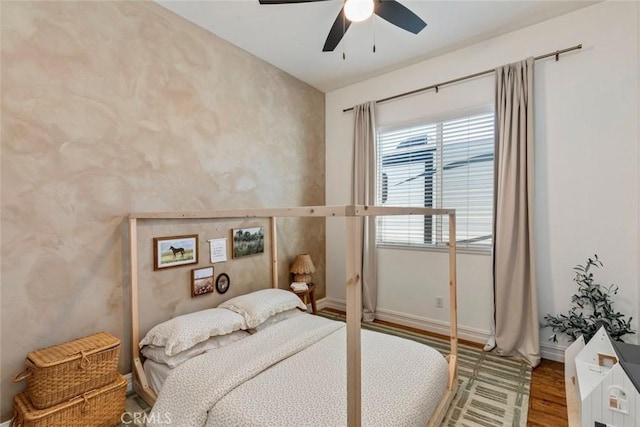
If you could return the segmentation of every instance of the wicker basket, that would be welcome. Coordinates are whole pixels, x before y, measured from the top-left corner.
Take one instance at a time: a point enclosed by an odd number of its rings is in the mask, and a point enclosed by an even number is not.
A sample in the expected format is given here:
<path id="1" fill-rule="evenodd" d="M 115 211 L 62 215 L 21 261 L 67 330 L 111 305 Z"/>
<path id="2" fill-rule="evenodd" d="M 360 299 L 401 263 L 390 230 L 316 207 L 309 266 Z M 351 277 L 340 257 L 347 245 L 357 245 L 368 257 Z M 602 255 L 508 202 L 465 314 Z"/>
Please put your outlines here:
<path id="1" fill-rule="evenodd" d="M 107 332 L 101 332 L 93 335 L 58 345 L 37 350 L 29 353 L 25 361 L 26 369 L 14 378 L 14 383 L 27 379 L 27 395 L 35 408 L 45 409 L 94 389 L 98 388 L 113 382 L 118 376 L 118 361 L 120 349 L 120 340 Z"/>
<path id="2" fill-rule="evenodd" d="M 11 422 L 11 427 L 109 427 L 121 424 L 122 416 L 125 410 L 127 379 L 119 374 L 119 379 L 99 389 L 91 390 L 83 395 L 47 409 L 35 409 L 24 392 L 14 396 L 14 416 Z"/>

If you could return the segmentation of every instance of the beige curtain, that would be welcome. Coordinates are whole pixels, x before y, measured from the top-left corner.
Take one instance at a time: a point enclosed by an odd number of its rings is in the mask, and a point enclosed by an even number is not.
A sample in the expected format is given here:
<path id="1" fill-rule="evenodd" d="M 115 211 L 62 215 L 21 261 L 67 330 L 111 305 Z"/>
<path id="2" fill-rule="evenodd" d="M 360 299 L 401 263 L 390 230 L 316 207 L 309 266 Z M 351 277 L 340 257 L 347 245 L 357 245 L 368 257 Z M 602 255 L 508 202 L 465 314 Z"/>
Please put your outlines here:
<path id="1" fill-rule="evenodd" d="M 494 247 L 493 252 L 496 352 L 501 355 L 522 356 L 533 366 L 538 366 L 540 359 L 539 329 L 534 256 L 533 210 L 534 160 L 533 81 L 534 58 L 529 58 L 523 61 L 496 69 L 496 123 L 497 137 L 495 151 Z"/>
<path id="2" fill-rule="evenodd" d="M 375 102 L 371 101 L 354 107 L 355 118 L 354 135 L 354 153 L 352 199 L 352 204 L 375 205 L 376 153 L 375 115 Z M 364 217 L 364 223 L 361 263 L 360 267 L 362 280 L 362 301 L 363 307 L 362 320 L 366 322 L 374 321 L 377 302 L 377 282 L 375 238 L 375 217 Z"/>

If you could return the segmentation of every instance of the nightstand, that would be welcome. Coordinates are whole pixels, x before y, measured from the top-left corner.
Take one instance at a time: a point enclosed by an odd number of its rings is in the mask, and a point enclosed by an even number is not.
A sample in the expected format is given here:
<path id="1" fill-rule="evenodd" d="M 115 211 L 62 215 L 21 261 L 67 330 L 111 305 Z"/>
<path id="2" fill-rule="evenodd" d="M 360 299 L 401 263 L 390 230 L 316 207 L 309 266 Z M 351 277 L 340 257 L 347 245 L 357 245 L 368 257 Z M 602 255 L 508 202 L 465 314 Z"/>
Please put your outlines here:
<path id="1" fill-rule="evenodd" d="M 298 295 L 305 305 L 307 304 L 307 296 L 310 300 L 313 314 L 317 314 L 316 302 L 315 297 L 315 284 L 309 282 L 307 290 L 299 291 L 294 291 L 290 289 L 290 291 Z"/>

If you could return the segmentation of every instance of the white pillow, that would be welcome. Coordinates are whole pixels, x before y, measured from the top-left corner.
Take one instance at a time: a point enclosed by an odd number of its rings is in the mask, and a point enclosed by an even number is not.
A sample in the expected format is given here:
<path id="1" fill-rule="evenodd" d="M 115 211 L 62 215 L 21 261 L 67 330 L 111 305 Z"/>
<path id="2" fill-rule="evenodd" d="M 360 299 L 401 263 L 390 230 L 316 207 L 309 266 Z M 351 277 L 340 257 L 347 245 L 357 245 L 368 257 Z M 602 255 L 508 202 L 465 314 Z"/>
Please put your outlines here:
<path id="1" fill-rule="evenodd" d="M 176 317 L 153 327 L 142 340 L 139 345 L 153 345 L 159 347 L 164 347 L 166 356 L 173 356 L 192 347 L 197 344 L 208 339 L 213 336 L 224 335 L 242 329 L 246 329 L 246 325 L 242 316 L 229 310 L 218 308 L 213 308 Z"/>
<path id="2" fill-rule="evenodd" d="M 216 336 L 210 338 L 197 344 L 192 347 L 173 356 L 167 356 L 164 347 L 159 347 L 152 345 L 145 345 L 141 351 L 145 357 L 158 363 L 164 363 L 173 369 L 191 358 L 210 350 L 218 348 L 237 341 L 251 335 L 247 331 L 239 330 L 229 334 Z"/>
<path id="3" fill-rule="evenodd" d="M 219 305 L 219 308 L 226 308 L 243 316 L 246 322 L 247 328 L 255 328 L 273 315 L 296 307 L 306 311 L 306 306 L 297 295 L 292 292 L 285 290 L 284 289 L 266 289 L 235 297 Z"/>
<path id="4" fill-rule="evenodd" d="M 296 307 L 292 309 L 281 312 L 269 317 L 268 319 L 259 325 L 254 328 L 249 330 L 249 332 L 254 333 L 262 330 L 270 326 L 287 319 L 299 316 L 305 313 Z"/>

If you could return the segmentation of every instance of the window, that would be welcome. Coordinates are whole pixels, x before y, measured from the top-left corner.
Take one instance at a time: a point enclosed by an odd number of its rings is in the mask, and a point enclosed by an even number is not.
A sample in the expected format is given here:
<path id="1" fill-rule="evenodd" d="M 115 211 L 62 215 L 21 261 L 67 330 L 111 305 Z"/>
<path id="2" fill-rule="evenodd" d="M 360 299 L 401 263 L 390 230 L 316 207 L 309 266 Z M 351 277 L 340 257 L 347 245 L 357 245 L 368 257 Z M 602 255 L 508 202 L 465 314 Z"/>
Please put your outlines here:
<path id="1" fill-rule="evenodd" d="M 492 242 L 494 124 L 494 113 L 486 112 L 471 115 L 459 116 L 438 122 L 428 122 L 399 129 L 378 131 L 377 176 L 377 201 L 379 205 L 417 207 L 456 208 L 457 245 L 462 248 L 490 249 Z M 377 244 L 428 247 L 446 246 L 448 241 L 448 220 L 441 216 L 390 216 L 378 218 Z"/>

